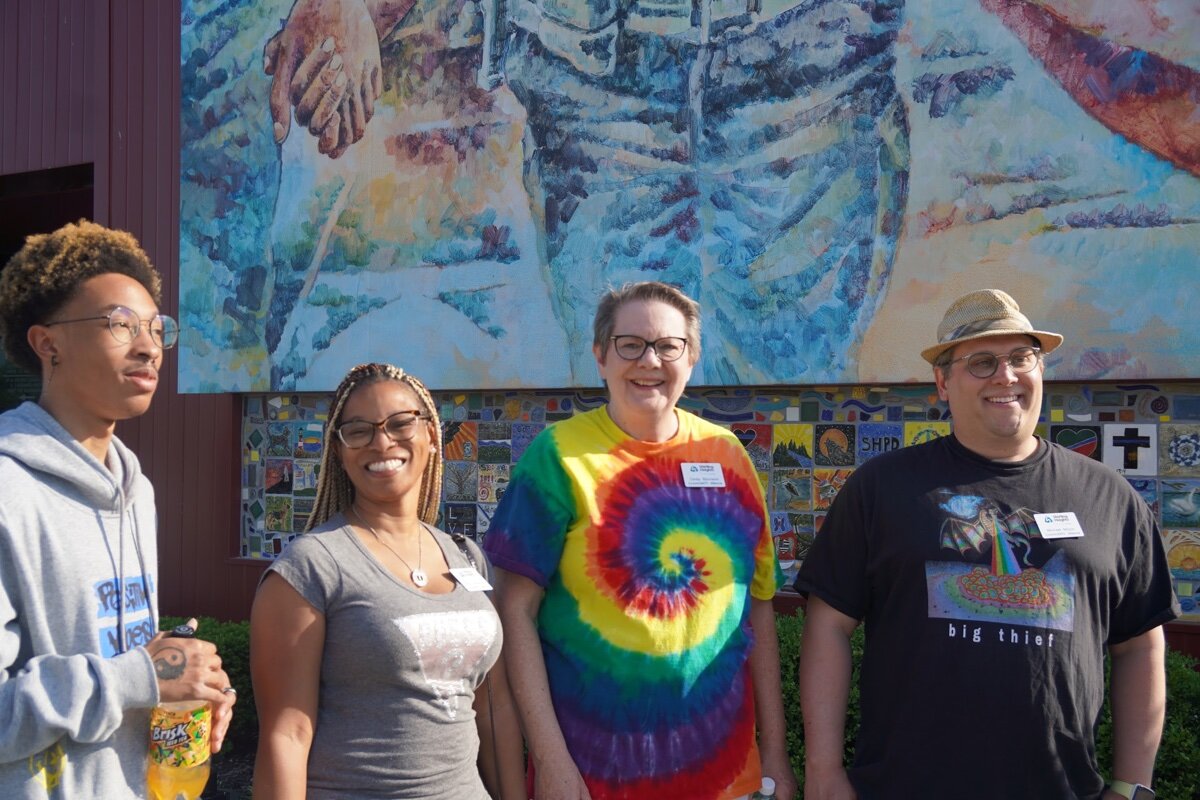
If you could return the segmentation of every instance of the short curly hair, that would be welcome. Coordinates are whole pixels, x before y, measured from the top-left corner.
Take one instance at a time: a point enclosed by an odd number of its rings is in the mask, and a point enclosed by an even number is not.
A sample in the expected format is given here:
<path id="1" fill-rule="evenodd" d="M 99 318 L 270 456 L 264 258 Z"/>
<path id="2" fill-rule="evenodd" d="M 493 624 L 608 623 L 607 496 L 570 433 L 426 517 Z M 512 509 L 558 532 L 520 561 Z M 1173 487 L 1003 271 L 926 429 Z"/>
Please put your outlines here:
<path id="1" fill-rule="evenodd" d="M 127 275 L 142 284 L 157 305 L 161 302 L 161 277 L 134 237 L 127 232 L 115 230 L 82 219 L 77 223 L 70 223 L 50 233 L 28 236 L 24 246 L 9 260 L 0 277 L 0 336 L 9 359 L 35 375 L 41 372 L 40 360 L 27 341 L 29 327 L 45 322 L 66 303 L 81 284 L 92 277 L 112 273 Z"/>

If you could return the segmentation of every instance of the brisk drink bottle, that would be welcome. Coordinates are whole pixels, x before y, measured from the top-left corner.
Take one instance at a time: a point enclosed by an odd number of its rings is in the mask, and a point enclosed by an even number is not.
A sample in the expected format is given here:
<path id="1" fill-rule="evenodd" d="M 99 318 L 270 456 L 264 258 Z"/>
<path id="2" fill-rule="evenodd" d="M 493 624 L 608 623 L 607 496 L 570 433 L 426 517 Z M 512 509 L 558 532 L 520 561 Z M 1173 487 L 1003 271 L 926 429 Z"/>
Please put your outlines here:
<path id="1" fill-rule="evenodd" d="M 210 737 L 212 709 L 208 702 L 200 700 L 159 703 L 151 712 L 149 753 L 147 763 L 147 789 L 150 800 L 198 800 L 208 780 L 211 769 Z M 193 638 L 195 631 L 190 625 L 180 625 L 168 635 L 174 638 Z"/>
<path id="2" fill-rule="evenodd" d="M 150 748 L 147 769 L 147 787 L 150 800 L 198 800 L 209 778 L 211 767 L 210 750 L 211 706 L 203 700 L 159 704 L 151 711 Z"/>

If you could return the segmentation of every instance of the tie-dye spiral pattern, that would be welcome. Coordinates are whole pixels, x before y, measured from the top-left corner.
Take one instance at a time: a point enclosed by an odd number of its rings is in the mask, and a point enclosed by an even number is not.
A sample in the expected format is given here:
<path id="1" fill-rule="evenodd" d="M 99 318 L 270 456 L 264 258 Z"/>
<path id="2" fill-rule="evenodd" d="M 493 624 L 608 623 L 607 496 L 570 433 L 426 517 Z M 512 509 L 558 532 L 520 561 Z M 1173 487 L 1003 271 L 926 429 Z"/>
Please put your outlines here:
<path id="1" fill-rule="evenodd" d="M 754 701 L 747 660 L 752 642 L 748 619 L 750 596 L 769 600 L 779 583 L 761 486 L 743 447 L 729 432 L 680 411 L 680 432 L 666 443 L 646 443 L 629 439 L 602 408 L 554 425 L 533 442 L 516 469 L 486 538 L 486 549 L 496 565 L 534 580 L 546 590 L 538 621 L 555 710 L 569 748 L 595 800 L 677 797 L 716 799 L 741 796 L 757 789 L 760 770 L 754 736 Z M 721 463 L 724 488 L 687 488 L 681 466 L 691 463 Z"/>

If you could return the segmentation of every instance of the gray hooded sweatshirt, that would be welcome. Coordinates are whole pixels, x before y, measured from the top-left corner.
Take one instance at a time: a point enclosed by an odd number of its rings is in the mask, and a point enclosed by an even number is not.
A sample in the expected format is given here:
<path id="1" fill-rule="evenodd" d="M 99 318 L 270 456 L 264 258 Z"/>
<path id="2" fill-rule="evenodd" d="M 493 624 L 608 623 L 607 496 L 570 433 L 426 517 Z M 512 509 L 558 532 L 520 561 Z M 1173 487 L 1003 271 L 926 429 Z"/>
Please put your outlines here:
<path id="1" fill-rule="evenodd" d="M 27 403 L 0 416 L 0 799 L 45 798 L 116 800 L 144 797 L 149 711 L 159 697 L 154 667 L 144 646 L 157 628 L 155 509 L 152 490 L 134 455 L 114 437 L 103 465 L 37 404 Z"/>

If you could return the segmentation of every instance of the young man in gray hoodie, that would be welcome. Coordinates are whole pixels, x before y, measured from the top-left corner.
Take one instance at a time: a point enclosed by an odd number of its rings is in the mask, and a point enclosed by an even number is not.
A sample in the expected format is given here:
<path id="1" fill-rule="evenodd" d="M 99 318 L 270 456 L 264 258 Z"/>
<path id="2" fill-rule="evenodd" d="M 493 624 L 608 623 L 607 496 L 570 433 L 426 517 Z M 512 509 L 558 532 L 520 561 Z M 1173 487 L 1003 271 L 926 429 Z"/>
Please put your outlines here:
<path id="1" fill-rule="evenodd" d="M 213 645 L 198 639 L 165 638 L 157 633 L 156 516 L 152 489 L 135 456 L 114 435 L 115 422 L 145 413 L 157 387 L 163 355 L 178 339 L 178 324 L 159 313 L 160 277 L 132 236 L 81 220 L 49 234 L 30 237 L 0 275 L 0 331 L 8 358 L 42 377 L 40 400 L 0 415 L 0 702 L 0 798 L 144 798 L 150 709 L 159 702 L 202 698 L 214 704 L 213 751 L 219 749 L 236 699 Z"/>

